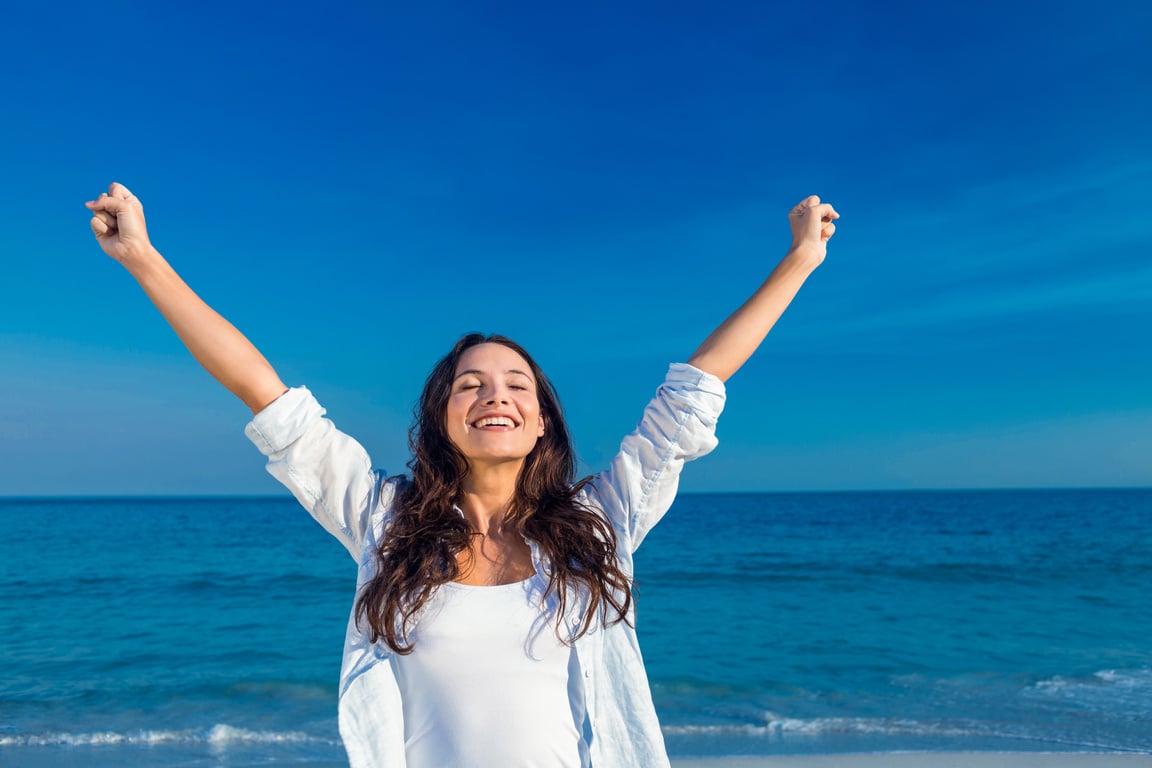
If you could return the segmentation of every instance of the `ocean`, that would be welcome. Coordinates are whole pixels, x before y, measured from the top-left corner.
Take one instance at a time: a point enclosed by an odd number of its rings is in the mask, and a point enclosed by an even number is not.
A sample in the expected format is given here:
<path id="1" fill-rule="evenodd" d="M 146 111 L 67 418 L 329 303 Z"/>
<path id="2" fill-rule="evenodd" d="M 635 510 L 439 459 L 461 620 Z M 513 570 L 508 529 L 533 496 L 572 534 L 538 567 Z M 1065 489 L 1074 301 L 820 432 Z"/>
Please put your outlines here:
<path id="1" fill-rule="evenodd" d="M 723 494 L 683 494 L 637 553 L 638 630 L 669 750 L 675 756 L 754 755 L 907 750 L 1152 751 L 1152 489 L 1104 490 Z M 334 717 L 343 631 L 354 588 L 355 567 L 348 555 L 291 498 L 0 499 L 0 766 L 86 766 L 345 766 Z"/>

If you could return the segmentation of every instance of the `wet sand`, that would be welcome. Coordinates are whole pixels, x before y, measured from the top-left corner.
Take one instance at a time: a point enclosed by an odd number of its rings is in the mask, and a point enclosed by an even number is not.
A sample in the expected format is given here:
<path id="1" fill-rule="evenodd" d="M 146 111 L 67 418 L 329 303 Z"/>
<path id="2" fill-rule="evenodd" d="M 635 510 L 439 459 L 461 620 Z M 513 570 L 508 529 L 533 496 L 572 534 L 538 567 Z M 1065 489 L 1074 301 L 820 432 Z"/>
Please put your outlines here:
<path id="1" fill-rule="evenodd" d="M 672 761 L 673 768 L 1152 768 L 1152 754 L 1110 753 L 1055 753 L 1033 752 L 1000 753 L 990 752 L 956 753 L 902 752 L 893 753 L 785 756 L 678 759 Z"/>

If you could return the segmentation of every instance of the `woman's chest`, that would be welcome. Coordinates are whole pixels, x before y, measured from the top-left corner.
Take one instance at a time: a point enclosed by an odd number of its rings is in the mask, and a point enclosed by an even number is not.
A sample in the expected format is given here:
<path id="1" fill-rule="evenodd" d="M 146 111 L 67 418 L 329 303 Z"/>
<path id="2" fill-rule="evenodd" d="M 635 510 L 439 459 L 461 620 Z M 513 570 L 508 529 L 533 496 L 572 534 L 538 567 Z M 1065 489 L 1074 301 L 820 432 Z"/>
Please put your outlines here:
<path id="1" fill-rule="evenodd" d="M 469 549 L 462 552 L 457 556 L 461 576 L 457 583 L 470 586 L 503 586 L 529 579 L 536 574 L 531 548 L 522 537 L 504 538 L 477 536 Z"/>

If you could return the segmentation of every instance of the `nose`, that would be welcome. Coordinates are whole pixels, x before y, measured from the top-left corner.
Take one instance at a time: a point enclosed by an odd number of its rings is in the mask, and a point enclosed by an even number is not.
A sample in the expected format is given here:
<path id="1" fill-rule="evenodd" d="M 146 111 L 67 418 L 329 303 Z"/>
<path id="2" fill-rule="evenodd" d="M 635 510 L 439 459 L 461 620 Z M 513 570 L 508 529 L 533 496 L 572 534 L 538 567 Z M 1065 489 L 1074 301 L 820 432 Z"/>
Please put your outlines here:
<path id="1" fill-rule="evenodd" d="M 485 397 L 485 404 L 506 404 L 510 402 L 510 398 L 506 389 L 500 386 L 495 386 L 489 391 L 487 399 Z"/>

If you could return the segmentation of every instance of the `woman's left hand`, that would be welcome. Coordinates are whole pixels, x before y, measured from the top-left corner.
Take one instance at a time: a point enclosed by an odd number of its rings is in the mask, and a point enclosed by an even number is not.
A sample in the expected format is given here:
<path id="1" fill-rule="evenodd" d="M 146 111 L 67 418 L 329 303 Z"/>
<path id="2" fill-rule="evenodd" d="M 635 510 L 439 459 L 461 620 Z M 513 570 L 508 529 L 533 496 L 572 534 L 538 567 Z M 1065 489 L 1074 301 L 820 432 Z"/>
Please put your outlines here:
<path id="1" fill-rule="evenodd" d="M 725 381 L 740 368 L 754 352 L 790 303 L 805 280 L 824 261 L 828 241 L 836 230 L 834 222 L 840 216 L 830 204 L 820 202 L 820 198 L 813 195 L 804 199 L 788 213 L 792 234 L 792 244 L 788 252 L 757 291 L 704 341 L 687 362 Z"/>
<path id="2" fill-rule="evenodd" d="M 824 260 L 826 253 L 826 244 L 835 232 L 836 227 L 833 221 L 840 216 L 829 203 L 821 203 L 819 196 L 812 195 L 799 202 L 789 213 L 789 220 L 792 232 L 792 244 L 788 251 L 814 261 L 813 266 L 817 266 Z"/>

